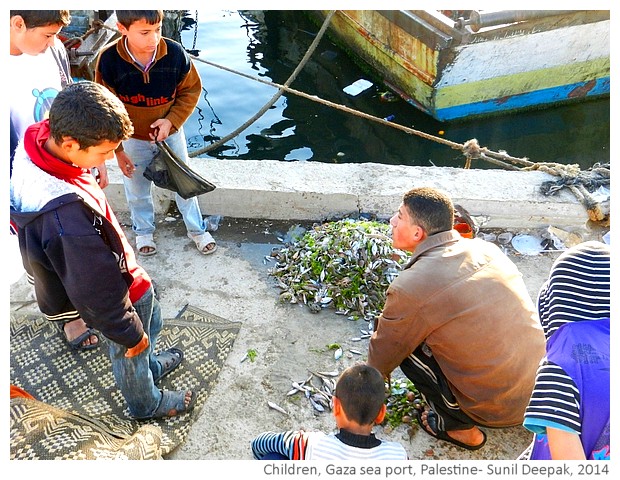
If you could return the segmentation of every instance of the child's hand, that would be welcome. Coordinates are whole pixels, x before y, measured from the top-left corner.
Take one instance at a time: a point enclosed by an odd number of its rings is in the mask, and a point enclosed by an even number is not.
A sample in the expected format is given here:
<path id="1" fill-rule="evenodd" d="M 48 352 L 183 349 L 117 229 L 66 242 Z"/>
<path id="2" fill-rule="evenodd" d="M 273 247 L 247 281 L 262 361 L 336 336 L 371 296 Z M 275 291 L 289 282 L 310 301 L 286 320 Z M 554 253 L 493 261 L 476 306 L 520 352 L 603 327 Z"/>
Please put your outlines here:
<path id="1" fill-rule="evenodd" d="M 135 346 L 127 350 L 125 354 L 125 358 L 131 358 L 136 356 L 143 352 L 149 345 L 149 341 L 148 337 L 145 332 L 140 342 Z"/>
<path id="2" fill-rule="evenodd" d="M 126 177 L 131 178 L 135 170 L 135 167 L 129 156 L 123 151 L 119 152 L 117 150 L 116 155 L 118 165 L 121 170 Z"/>

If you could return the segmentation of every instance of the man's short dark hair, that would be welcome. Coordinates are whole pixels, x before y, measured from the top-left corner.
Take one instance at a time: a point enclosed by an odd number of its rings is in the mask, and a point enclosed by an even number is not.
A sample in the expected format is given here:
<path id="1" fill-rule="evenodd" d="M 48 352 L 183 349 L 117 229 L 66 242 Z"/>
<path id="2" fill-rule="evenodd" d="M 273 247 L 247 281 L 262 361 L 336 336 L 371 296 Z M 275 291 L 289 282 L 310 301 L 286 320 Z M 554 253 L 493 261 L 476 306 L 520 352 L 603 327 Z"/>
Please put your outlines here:
<path id="1" fill-rule="evenodd" d="M 337 383 L 335 391 L 335 395 L 340 401 L 348 419 L 356 422 L 361 425 L 371 425 L 379 414 L 380 410 L 386 399 L 385 384 L 383 377 L 377 369 L 365 363 L 359 363 L 348 368 L 342 373 Z"/>
<path id="2" fill-rule="evenodd" d="M 50 133 L 56 142 L 61 142 L 64 137 L 73 137 L 80 145 L 82 150 L 106 141 L 117 142 L 129 138 L 133 133 L 133 126 L 124 105 L 112 92 L 102 85 L 88 81 L 81 81 L 69 85 L 60 91 L 52 103 L 49 114 Z"/>
<path id="3" fill-rule="evenodd" d="M 27 29 L 51 25 L 61 25 L 65 27 L 70 24 L 71 18 L 69 10 L 10 10 L 10 17 L 21 16 L 25 24 Z"/>
<path id="4" fill-rule="evenodd" d="M 148 24 L 153 25 L 163 21 L 164 15 L 162 10 L 116 10 L 117 21 L 126 28 L 128 28 L 134 23 L 141 20 L 145 20 Z"/>
<path id="5" fill-rule="evenodd" d="M 441 232 L 451 230 L 454 224 L 454 206 L 452 201 L 449 196 L 438 190 L 428 187 L 420 187 L 412 189 L 403 196 L 403 203 L 408 210 L 413 223 L 422 227 L 428 236 Z"/>

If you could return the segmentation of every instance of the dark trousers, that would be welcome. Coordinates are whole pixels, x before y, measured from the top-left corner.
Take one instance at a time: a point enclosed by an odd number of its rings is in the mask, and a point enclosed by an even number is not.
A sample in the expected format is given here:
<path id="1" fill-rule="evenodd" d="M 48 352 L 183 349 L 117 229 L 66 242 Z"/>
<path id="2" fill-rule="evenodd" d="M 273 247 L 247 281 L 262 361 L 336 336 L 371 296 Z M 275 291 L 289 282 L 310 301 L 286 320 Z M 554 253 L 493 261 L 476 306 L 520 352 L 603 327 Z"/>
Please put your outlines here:
<path id="1" fill-rule="evenodd" d="M 429 347 L 424 342 L 402 362 L 400 366 L 401 370 L 417 389 L 428 405 L 437 415 L 437 428 L 442 431 L 463 430 L 468 429 L 478 424 L 464 413 L 460 408 L 458 402 L 449 387 L 448 382 Z"/>

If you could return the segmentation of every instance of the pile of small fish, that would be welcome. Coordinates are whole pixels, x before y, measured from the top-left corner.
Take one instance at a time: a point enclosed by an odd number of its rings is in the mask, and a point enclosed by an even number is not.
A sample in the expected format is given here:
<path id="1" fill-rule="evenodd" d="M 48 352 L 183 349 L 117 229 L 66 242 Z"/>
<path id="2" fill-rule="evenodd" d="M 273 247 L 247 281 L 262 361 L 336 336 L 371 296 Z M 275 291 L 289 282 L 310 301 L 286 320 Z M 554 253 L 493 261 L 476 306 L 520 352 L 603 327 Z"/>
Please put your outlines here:
<path id="1" fill-rule="evenodd" d="M 278 284 L 282 291 L 280 298 L 281 302 L 300 303 L 307 305 L 311 312 L 317 313 L 323 308 L 335 308 L 339 314 L 349 315 L 351 319 L 364 318 L 371 321 L 379 314 L 383 307 L 387 288 L 400 271 L 407 257 L 406 253 L 393 248 L 389 232 L 389 225 L 377 221 L 345 219 L 316 226 L 290 244 L 272 253 L 278 263 L 269 273 L 278 279 Z"/>
<path id="2" fill-rule="evenodd" d="M 424 403 L 414 385 L 406 378 L 392 380 L 393 383 L 386 383 L 386 413 L 384 424 L 394 428 L 403 423 L 408 424 L 413 423 L 415 409 L 423 407 Z M 300 394 L 307 398 L 313 409 L 320 413 L 331 411 L 333 406 L 332 399 L 340 372 L 336 371 L 326 372 L 311 372 L 308 378 L 301 382 L 292 381 L 292 388 L 287 392 L 288 397 Z M 288 416 L 287 411 L 276 403 L 268 401 L 269 407 Z M 320 384 L 315 383 L 318 377 Z"/>
<path id="3" fill-rule="evenodd" d="M 330 372 L 311 372 L 311 374 L 305 381 L 299 382 L 292 382 L 292 389 L 286 394 L 289 396 L 301 393 L 307 398 L 314 409 L 319 412 L 331 411 L 332 407 L 332 397 L 335 390 L 337 379 L 339 375 L 338 371 Z M 321 382 L 319 386 L 315 385 L 313 382 L 316 376 Z"/>
<path id="4" fill-rule="evenodd" d="M 300 393 L 308 399 L 314 410 L 320 412 L 331 411 L 332 407 L 332 398 L 339 373 L 337 370 L 330 372 L 312 372 L 306 380 L 298 382 L 292 381 L 292 388 L 287 394 L 288 397 Z M 268 406 L 273 409 L 282 413 L 288 415 L 287 411 L 274 402 L 268 401 Z M 318 377 L 321 381 L 320 387 L 313 383 L 314 377 Z"/>

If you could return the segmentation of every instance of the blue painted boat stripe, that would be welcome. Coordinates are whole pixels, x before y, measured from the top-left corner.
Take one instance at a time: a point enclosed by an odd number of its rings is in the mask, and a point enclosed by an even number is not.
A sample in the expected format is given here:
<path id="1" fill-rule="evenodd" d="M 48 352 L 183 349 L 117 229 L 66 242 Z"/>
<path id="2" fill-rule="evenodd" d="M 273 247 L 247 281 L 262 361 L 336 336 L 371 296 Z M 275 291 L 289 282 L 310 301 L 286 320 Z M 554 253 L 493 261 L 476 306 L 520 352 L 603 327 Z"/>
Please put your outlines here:
<path id="1" fill-rule="evenodd" d="M 550 104 L 555 104 L 573 99 L 573 97 L 568 96 L 577 89 L 585 87 L 585 82 L 569 85 L 565 85 L 511 96 L 503 99 L 498 99 L 455 106 L 447 108 L 439 109 L 435 112 L 436 118 L 442 121 L 446 121 L 464 118 L 470 116 L 490 114 L 503 112 L 507 113 L 512 110 L 517 110 L 525 108 L 534 108 Z M 606 77 L 597 80 L 595 85 L 581 96 L 591 98 L 599 96 L 609 95 L 610 91 L 610 77 Z"/>

